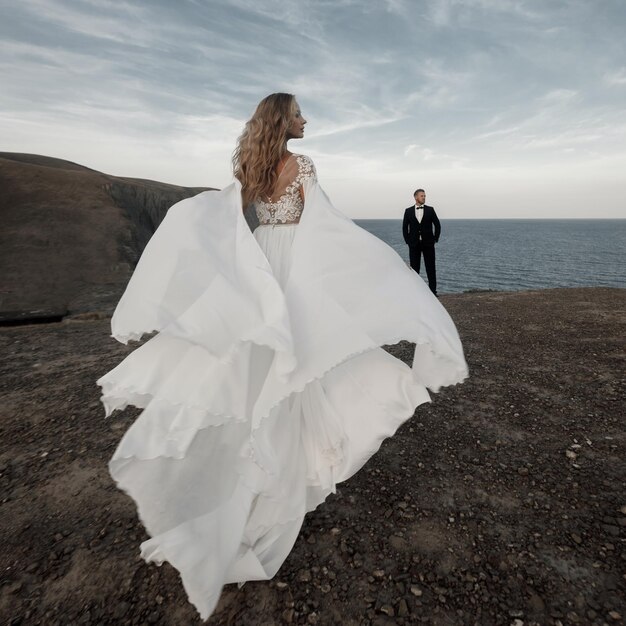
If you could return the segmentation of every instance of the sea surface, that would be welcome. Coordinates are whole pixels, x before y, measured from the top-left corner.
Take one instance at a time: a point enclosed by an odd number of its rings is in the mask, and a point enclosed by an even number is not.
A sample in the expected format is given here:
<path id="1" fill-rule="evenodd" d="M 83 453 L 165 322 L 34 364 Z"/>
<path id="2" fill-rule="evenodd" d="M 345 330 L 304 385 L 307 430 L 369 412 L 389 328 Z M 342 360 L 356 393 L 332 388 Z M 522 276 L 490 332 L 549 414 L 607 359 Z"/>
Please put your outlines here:
<path id="1" fill-rule="evenodd" d="M 450 293 L 471 290 L 522 290 L 561 287 L 606 286 L 626 288 L 626 219 L 563 220 L 559 219 L 532 219 L 472 220 L 441 220 L 442 230 L 440 241 L 436 246 L 438 293 Z M 402 221 L 398 219 L 357 219 L 356 223 L 393 247 L 404 260 L 408 262 L 408 249 L 402 237 Z M 421 277 L 426 280 L 422 259 Z"/>

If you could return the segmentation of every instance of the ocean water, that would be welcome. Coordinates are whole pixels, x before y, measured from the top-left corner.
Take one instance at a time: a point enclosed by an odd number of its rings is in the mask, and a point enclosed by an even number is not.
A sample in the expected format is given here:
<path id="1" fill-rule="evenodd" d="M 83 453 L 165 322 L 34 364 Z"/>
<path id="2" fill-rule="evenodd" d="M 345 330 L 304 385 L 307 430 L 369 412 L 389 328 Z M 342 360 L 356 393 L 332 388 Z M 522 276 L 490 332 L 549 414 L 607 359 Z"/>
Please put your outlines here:
<path id="1" fill-rule="evenodd" d="M 535 219 L 471 220 L 460 219 L 456 220 L 442 220 L 442 234 L 436 248 L 438 293 L 461 292 L 474 289 L 519 290 L 562 287 L 601 286 L 626 287 L 626 219 L 580 220 Z M 385 220 L 359 219 L 356 223 L 393 247 L 404 260 L 408 262 L 408 249 L 402 237 L 401 219 Z M 422 261 L 421 276 L 427 280 Z"/>

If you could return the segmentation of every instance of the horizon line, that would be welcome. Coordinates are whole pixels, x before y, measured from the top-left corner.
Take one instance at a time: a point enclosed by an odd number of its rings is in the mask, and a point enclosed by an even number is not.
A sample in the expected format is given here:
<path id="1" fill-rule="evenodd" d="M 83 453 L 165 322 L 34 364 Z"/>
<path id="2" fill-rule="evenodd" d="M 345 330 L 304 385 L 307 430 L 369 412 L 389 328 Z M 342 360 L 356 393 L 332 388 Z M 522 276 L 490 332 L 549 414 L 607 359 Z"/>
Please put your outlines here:
<path id="1" fill-rule="evenodd" d="M 595 217 L 591 218 L 573 217 L 537 217 L 533 218 L 523 217 L 525 218 L 517 217 L 498 218 L 494 217 L 483 217 L 479 218 L 439 218 L 440 220 L 453 221 L 527 221 L 551 221 L 596 221 L 600 220 L 607 221 L 626 221 L 626 218 L 612 217 Z M 356 220 L 385 221 L 391 220 L 396 221 L 402 221 L 403 217 L 395 218 L 376 218 L 354 217 L 350 219 Z"/>

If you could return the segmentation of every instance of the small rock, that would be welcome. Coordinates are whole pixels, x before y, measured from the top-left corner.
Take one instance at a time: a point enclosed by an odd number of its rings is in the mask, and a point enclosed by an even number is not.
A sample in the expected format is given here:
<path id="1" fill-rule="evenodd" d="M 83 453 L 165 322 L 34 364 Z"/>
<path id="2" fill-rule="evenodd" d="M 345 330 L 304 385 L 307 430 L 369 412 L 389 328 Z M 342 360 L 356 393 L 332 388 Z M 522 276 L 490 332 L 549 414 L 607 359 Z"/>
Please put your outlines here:
<path id="1" fill-rule="evenodd" d="M 529 472 L 528 468 L 524 467 L 520 467 L 517 471 L 519 475 L 524 476 L 528 476 Z"/>
<path id="2" fill-rule="evenodd" d="M 335 527 L 334 527 L 330 529 L 330 534 L 332 535 L 336 535 L 340 534 L 341 530 L 339 528 Z"/>
<path id="3" fill-rule="evenodd" d="M 380 607 L 380 611 L 390 617 L 394 617 L 395 616 L 395 612 L 392 606 L 388 605 L 383 605 Z"/>
<path id="4" fill-rule="evenodd" d="M 379 569 L 372 571 L 372 575 L 377 579 L 381 579 L 384 578 L 385 574 L 384 570 Z"/>
<path id="5" fill-rule="evenodd" d="M 310 570 L 303 569 L 305 570 L 301 570 L 298 574 L 297 580 L 300 582 L 310 582 L 312 578 Z"/>
<path id="6" fill-rule="evenodd" d="M 293 623 L 294 614 L 294 610 L 293 608 L 289 608 L 284 611 L 283 610 L 282 617 L 285 623 L 289 624 Z"/>
<path id="7" fill-rule="evenodd" d="M 618 611 L 613 610 L 609 612 L 609 616 L 612 617 L 610 618 L 616 621 L 621 620 L 622 616 L 621 615 Z"/>
<path id="8" fill-rule="evenodd" d="M 286 582 L 280 581 L 276 583 L 276 588 L 281 591 L 285 590 L 288 588 L 288 584 Z"/>
<path id="9" fill-rule="evenodd" d="M 113 612 L 113 616 L 116 620 L 120 620 L 125 616 L 129 609 L 129 603 L 121 601 L 115 608 Z"/>
<path id="10" fill-rule="evenodd" d="M 157 595 L 155 599 L 156 603 L 159 605 L 161 605 L 163 603 L 164 599 L 161 595 Z"/>
<path id="11" fill-rule="evenodd" d="M 313 612 L 309 614 L 307 618 L 307 623 L 310 624 L 317 624 L 318 620 L 318 617 L 316 612 Z"/>
<path id="12" fill-rule="evenodd" d="M 571 537 L 575 543 L 580 545 L 582 542 L 582 538 L 576 533 L 571 533 Z"/>
<path id="13" fill-rule="evenodd" d="M 397 551 L 403 551 L 406 547 L 406 542 L 403 538 L 396 535 L 389 536 L 389 542 L 392 548 Z"/>
<path id="14" fill-rule="evenodd" d="M 17 593 L 22 590 L 24 584 L 20 581 L 18 581 L 8 586 L 8 589 L 9 593 L 13 594 Z"/>
<path id="15" fill-rule="evenodd" d="M 566 453 L 565 452 L 567 458 L 571 460 L 575 460 L 577 458 L 577 454 L 573 451 L 571 450 L 567 450 Z"/>
<path id="16" fill-rule="evenodd" d="M 331 587 L 329 584 L 325 583 L 326 584 L 322 584 L 320 588 L 321 592 L 325 594 L 331 591 Z"/>
<path id="17" fill-rule="evenodd" d="M 398 616 L 401 617 L 406 617 L 409 613 L 409 609 L 406 600 L 402 599 L 401 599 L 398 606 Z"/>
<path id="18" fill-rule="evenodd" d="M 545 612 L 545 603 L 541 596 L 536 592 L 530 588 L 529 593 L 530 593 L 529 602 L 529 606 L 535 611 L 539 613 Z"/>
<path id="19" fill-rule="evenodd" d="M 423 595 L 423 591 L 417 586 L 416 585 L 412 585 L 410 588 L 410 593 L 417 597 L 421 597 Z"/>
<path id="20" fill-rule="evenodd" d="M 602 527 L 605 532 L 612 536 L 617 537 L 620 535 L 620 531 L 618 526 L 616 526 L 608 524 L 603 524 Z"/>

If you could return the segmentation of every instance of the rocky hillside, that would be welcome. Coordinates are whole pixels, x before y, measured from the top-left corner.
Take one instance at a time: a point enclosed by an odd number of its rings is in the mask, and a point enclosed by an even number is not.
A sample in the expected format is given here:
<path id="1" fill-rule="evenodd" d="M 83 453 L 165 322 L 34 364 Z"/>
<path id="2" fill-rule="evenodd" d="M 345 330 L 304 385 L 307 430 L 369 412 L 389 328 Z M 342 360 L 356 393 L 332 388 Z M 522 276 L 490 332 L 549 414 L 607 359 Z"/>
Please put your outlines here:
<path id="1" fill-rule="evenodd" d="M 150 180 L 112 176 L 69 161 L 40 155 L 0 152 L 0 318 L 0 324 L 27 319 L 51 319 L 93 311 L 111 312 L 120 296 L 144 247 L 169 208 L 178 201 L 207 189 L 183 187 Z"/>
<path id="2" fill-rule="evenodd" d="M 626 437 L 623 364 L 626 327 L 626 289 L 599 288 L 442 295 L 441 300 L 458 327 L 471 373 L 467 381 L 432 395 L 367 464 L 315 510 L 308 514 L 291 553 L 273 580 L 226 585 L 216 612 L 205 625 L 432 626 L 623 626 L 626 615 Z M 141 561 L 138 545 L 148 537 L 131 498 L 117 488 L 108 471 L 108 461 L 140 410 L 132 406 L 105 419 L 96 380 L 123 360 L 134 348 L 112 340 L 108 319 L 67 319 L 62 322 L 0 329 L 0 387 L 0 502 L 0 624 L 13 626 L 124 625 L 197 626 L 203 624 L 184 591 L 177 571 L 168 562 L 159 567 Z M 414 345 L 403 343 L 387 349 L 409 364 Z"/>

